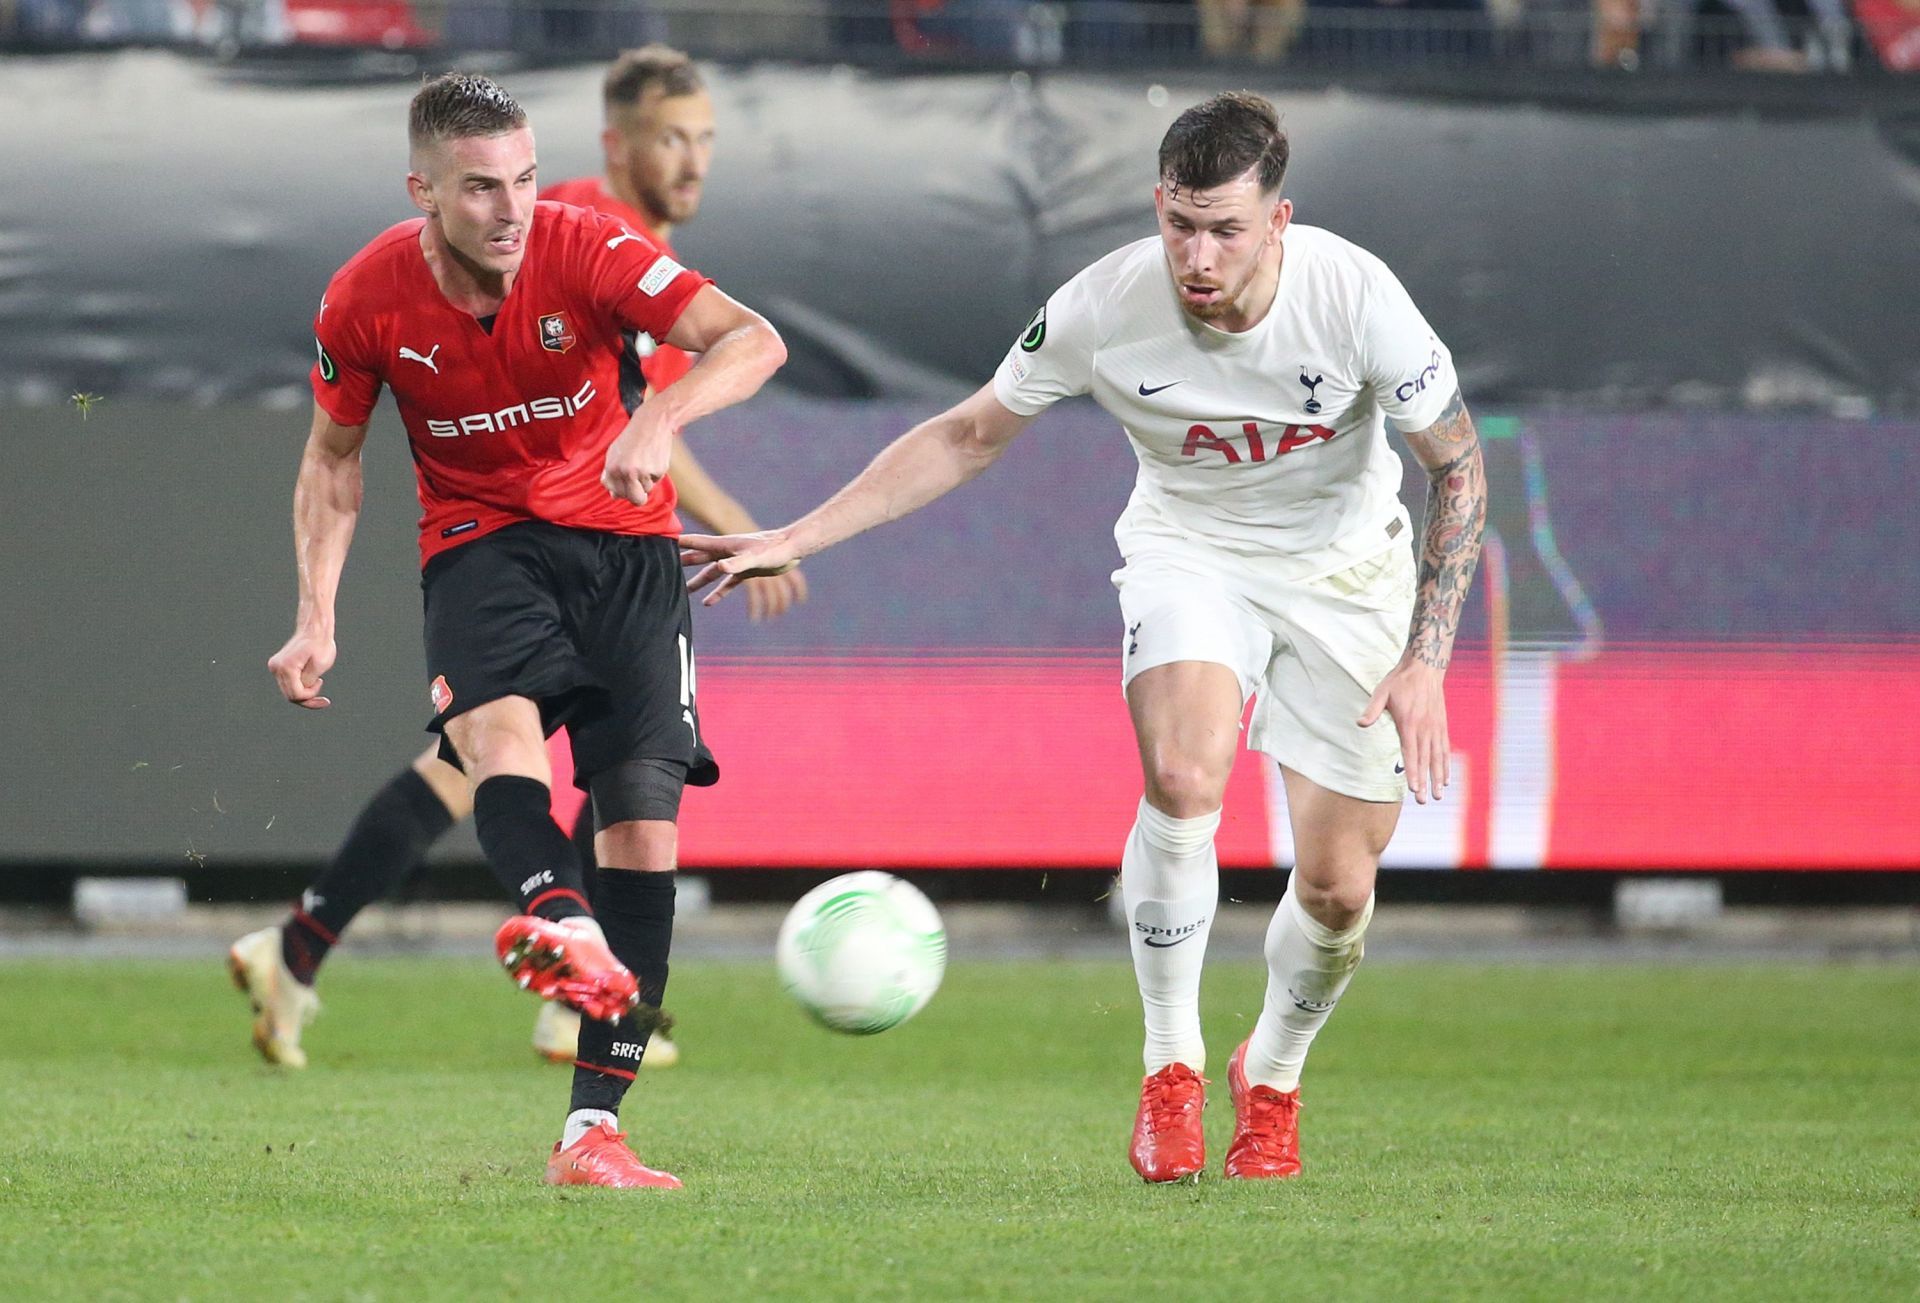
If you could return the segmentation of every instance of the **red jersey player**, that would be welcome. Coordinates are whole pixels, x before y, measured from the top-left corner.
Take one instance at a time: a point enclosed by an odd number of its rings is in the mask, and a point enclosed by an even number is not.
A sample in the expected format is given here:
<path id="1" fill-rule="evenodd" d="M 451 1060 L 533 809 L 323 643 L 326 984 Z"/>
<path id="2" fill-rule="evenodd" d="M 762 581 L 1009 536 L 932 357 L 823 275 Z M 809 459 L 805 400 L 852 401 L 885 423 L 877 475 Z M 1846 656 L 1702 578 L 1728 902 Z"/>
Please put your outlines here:
<path id="1" fill-rule="evenodd" d="M 362 909 L 396 890 L 439 837 L 472 812 L 471 791 L 464 774 L 438 757 L 436 744 L 388 780 L 360 811 L 332 861 L 304 893 L 283 924 L 248 934 L 233 946 L 232 965 L 255 1000 L 254 1042 L 267 1061 L 286 1067 L 303 1067 L 302 1029 L 318 1003 L 312 988 L 331 949 Z M 656 45 L 622 53 L 604 77 L 606 177 L 561 182 L 539 196 L 590 207 L 617 218 L 673 256 L 664 236 L 695 215 L 712 151 L 714 111 L 694 63 L 682 52 Z M 717 530 L 737 532 L 758 528 L 749 512 L 706 473 L 683 439 L 676 439 L 668 470 L 682 510 Z M 533 1030 L 534 1049 L 552 1062 L 575 1062 L 579 1015 L 558 1002 L 543 1002 Z M 748 583 L 749 614 L 756 619 L 776 617 L 806 597 L 806 583 L 797 571 Z M 597 873 L 593 864 L 591 811 L 571 787 L 555 791 L 554 814 L 562 827 L 572 827 L 591 901 Z M 659 391 L 688 372 L 693 360 L 685 351 L 639 336 L 636 351 L 648 391 Z M 662 1030 L 648 1039 L 642 1067 L 655 1070 L 678 1062 L 678 1048 Z M 556 773 L 570 762 L 570 739 L 563 728 L 547 740 Z"/>
<path id="2" fill-rule="evenodd" d="M 683 425 L 754 393 L 786 357 L 772 327 L 613 218 L 535 199 L 535 144 L 523 110 L 486 78 L 450 74 L 428 83 L 411 103 L 409 194 L 425 216 L 382 234 L 336 274 L 316 315 L 315 416 L 294 499 L 300 601 L 294 634 L 268 664 L 287 699 L 323 708 L 322 677 L 334 663 L 333 601 L 360 500 L 359 450 L 381 385 L 394 390 L 418 471 L 431 726 L 472 783 L 477 830 L 490 864 L 524 911 L 501 928 L 502 960 L 522 983 L 584 1012 L 570 1114 L 547 1170 L 550 1183 L 677 1186 L 675 1178 L 640 1165 L 613 1125 L 665 986 L 672 916 L 675 821 L 683 784 L 712 782 L 718 772 L 700 740 L 687 603 L 679 577 L 668 456 Z M 601 876 L 596 909 L 588 909 L 570 846 L 550 816 L 545 732 L 563 723 L 570 729 L 577 783 L 593 798 Z M 702 355 L 680 384 L 645 403 L 631 343 L 640 333 Z"/>
<path id="3" fill-rule="evenodd" d="M 675 227 L 692 220 L 698 211 L 715 144 L 715 112 L 697 66 L 681 51 L 656 44 L 622 53 L 609 68 L 603 82 L 604 124 L 601 136 L 605 162 L 603 175 L 575 178 L 546 187 L 540 197 L 594 209 L 617 219 L 673 254 L 669 239 Z M 752 515 L 709 476 L 683 440 L 676 442 L 668 473 L 680 496 L 681 508 L 720 533 L 751 532 L 759 528 Z M 757 578 L 744 585 L 749 615 L 755 621 L 776 617 L 807 597 L 807 584 L 798 568 L 783 575 Z M 641 367 L 651 389 L 662 389 L 685 373 L 692 362 L 684 350 L 643 338 Z"/>
<path id="4" fill-rule="evenodd" d="M 658 44 L 623 53 L 608 71 L 603 84 L 605 123 L 601 135 L 606 164 L 604 175 L 573 178 L 543 188 L 539 197 L 592 209 L 619 220 L 672 255 L 669 239 L 674 226 L 691 219 L 697 211 L 713 152 L 715 133 L 714 110 L 694 63 L 683 53 Z M 693 362 L 684 350 L 647 340 L 641 365 L 650 385 L 662 389 L 685 373 Z"/>

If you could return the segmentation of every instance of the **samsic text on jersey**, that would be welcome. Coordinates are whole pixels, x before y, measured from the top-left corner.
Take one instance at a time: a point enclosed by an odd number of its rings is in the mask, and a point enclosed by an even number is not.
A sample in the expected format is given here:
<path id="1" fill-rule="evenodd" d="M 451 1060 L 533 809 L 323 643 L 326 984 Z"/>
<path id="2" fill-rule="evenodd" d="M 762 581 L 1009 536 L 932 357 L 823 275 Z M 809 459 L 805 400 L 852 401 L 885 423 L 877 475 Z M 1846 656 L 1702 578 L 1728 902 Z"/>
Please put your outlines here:
<path id="1" fill-rule="evenodd" d="M 310 377 L 316 400 L 334 421 L 351 427 L 369 419 L 383 383 L 392 391 L 409 435 L 421 503 L 421 561 L 519 520 L 535 520 L 620 534 L 676 534 L 674 491 L 664 478 L 643 506 L 614 498 L 600 482 L 606 449 L 625 426 L 641 391 L 630 342 L 636 332 L 662 339 L 707 279 L 683 268 L 654 243 L 610 217 L 562 204 L 537 202 L 520 271 L 491 328 L 448 301 L 438 287 L 419 244 L 424 218 L 400 223 L 376 238 L 335 273 L 314 320 L 318 357 Z"/>

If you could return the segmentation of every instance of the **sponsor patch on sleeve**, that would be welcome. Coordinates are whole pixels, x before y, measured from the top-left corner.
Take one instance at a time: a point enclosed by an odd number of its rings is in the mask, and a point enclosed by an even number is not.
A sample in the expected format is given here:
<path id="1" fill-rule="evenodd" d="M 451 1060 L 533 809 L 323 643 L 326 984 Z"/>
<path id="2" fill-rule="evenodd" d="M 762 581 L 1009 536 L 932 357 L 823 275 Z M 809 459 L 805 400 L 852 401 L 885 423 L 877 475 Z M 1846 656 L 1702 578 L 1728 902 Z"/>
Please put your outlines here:
<path id="1" fill-rule="evenodd" d="M 649 297 L 655 297 L 685 269 L 671 257 L 663 254 L 659 256 L 638 281 L 638 288 Z"/>
<path id="2" fill-rule="evenodd" d="M 316 337 L 315 342 L 318 358 L 319 373 L 323 381 L 329 384 L 337 383 L 338 373 L 336 365 L 322 343 Z"/>
<path id="3" fill-rule="evenodd" d="M 1019 341 L 1020 350 L 1030 353 L 1036 352 L 1044 343 L 1046 336 L 1046 308 L 1043 304 L 1031 320 Z"/>

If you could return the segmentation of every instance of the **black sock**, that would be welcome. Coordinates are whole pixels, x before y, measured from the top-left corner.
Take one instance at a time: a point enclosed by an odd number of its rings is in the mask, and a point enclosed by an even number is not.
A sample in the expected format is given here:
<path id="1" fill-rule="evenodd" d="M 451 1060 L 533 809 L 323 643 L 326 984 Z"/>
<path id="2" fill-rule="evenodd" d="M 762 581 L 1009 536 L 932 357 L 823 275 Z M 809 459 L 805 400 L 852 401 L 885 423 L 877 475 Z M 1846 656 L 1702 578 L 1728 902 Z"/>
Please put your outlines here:
<path id="1" fill-rule="evenodd" d="M 572 834 L 572 840 L 585 894 L 590 903 L 594 902 L 598 875 L 595 847 L 595 824 L 592 807 L 592 801 L 584 801 L 576 818 Z"/>
<path id="2" fill-rule="evenodd" d="M 419 862 L 429 847 L 452 826 L 452 816 L 427 782 L 409 766 L 392 779 L 365 805 L 328 868 L 311 884 L 282 930 L 283 958 L 297 980 L 310 985 L 330 949 L 362 908 L 392 893 Z"/>
<path id="3" fill-rule="evenodd" d="M 283 925 L 281 931 L 282 958 L 294 978 L 302 984 L 312 986 L 316 980 L 318 968 L 339 938 L 337 934 L 326 930 L 303 911 L 296 908 Z"/>
<path id="4" fill-rule="evenodd" d="M 601 1109 L 615 1113 L 638 1068 L 651 1032 L 665 1023 L 659 1011 L 667 984 L 675 898 L 675 873 L 605 869 L 601 870 L 595 911 L 612 953 L 637 977 L 641 1006 L 618 1024 L 582 1020 L 569 1109 Z"/>
<path id="5" fill-rule="evenodd" d="M 486 779 L 474 791 L 474 818 L 479 841 L 498 880 L 517 901 L 520 911 L 553 920 L 590 914 L 573 851 L 566 836 L 550 816 L 550 787 L 534 778 L 506 775 Z"/>

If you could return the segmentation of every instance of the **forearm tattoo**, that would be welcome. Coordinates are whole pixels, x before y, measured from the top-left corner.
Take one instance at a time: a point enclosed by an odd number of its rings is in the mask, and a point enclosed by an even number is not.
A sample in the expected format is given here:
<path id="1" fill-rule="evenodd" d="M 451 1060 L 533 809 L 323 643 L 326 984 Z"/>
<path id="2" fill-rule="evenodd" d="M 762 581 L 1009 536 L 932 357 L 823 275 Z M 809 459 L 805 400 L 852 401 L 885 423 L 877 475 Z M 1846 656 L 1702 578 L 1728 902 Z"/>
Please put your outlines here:
<path id="1" fill-rule="evenodd" d="M 1477 432 L 1458 391 L 1432 427 L 1406 436 L 1410 446 L 1428 472 L 1429 482 L 1415 607 L 1407 645 L 1411 658 L 1443 671 L 1448 665 L 1468 590 L 1480 555 L 1487 512 L 1487 483 Z"/>

